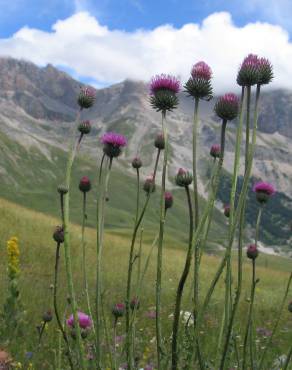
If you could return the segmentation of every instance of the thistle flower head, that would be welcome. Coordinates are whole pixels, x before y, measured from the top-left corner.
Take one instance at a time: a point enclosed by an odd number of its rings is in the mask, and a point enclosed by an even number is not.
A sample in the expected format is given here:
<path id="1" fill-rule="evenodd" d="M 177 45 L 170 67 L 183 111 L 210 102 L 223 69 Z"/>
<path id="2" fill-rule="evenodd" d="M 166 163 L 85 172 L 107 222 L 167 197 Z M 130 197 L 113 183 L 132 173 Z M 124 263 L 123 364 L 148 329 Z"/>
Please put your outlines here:
<path id="1" fill-rule="evenodd" d="M 156 191 L 155 190 L 155 183 L 153 174 L 151 175 L 150 175 L 146 178 L 143 186 L 143 190 L 148 194 L 148 193 Z"/>
<path id="2" fill-rule="evenodd" d="M 164 196 L 165 202 L 165 209 L 168 209 L 172 207 L 173 203 L 173 195 L 169 192 L 165 192 Z"/>
<path id="3" fill-rule="evenodd" d="M 156 137 L 154 142 L 154 146 L 158 149 L 160 150 L 164 150 L 165 146 L 165 142 L 164 138 L 163 133 L 159 133 Z"/>
<path id="4" fill-rule="evenodd" d="M 258 56 L 253 54 L 250 54 L 246 57 L 245 57 L 239 69 L 237 77 L 237 83 L 241 86 L 251 86 L 257 83 L 258 83 L 258 66 L 259 60 Z"/>
<path id="5" fill-rule="evenodd" d="M 212 71 L 208 64 L 207 64 L 203 61 L 199 61 L 192 67 L 191 74 L 192 78 L 195 79 L 210 80 L 212 76 Z"/>
<path id="6" fill-rule="evenodd" d="M 213 144 L 211 147 L 210 151 L 210 155 L 214 158 L 215 158 L 215 159 L 220 157 L 221 151 L 221 146 L 217 144 Z"/>
<path id="7" fill-rule="evenodd" d="M 142 167 L 142 162 L 140 158 L 136 157 L 132 160 L 132 166 L 134 169 L 138 169 Z"/>
<path id="8" fill-rule="evenodd" d="M 86 109 L 91 107 L 94 103 L 96 98 L 96 94 L 94 89 L 88 86 L 86 87 L 82 87 L 79 94 L 78 99 L 78 103 L 81 109 L 85 108 Z"/>
<path id="9" fill-rule="evenodd" d="M 44 313 L 42 316 L 43 321 L 47 323 L 51 321 L 52 321 L 53 317 L 52 311 L 50 310 L 49 310 L 45 312 Z"/>
<path id="10" fill-rule="evenodd" d="M 113 132 L 106 132 L 101 138 L 101 143 L 104 145 L 103 150 L 105 154 L 111 158 L 116 157 L 118 157 L 121 153 L 121 148 L 127 145 L 127 141 L 125 137 L 121 134 L 120 134 Z"/>
<path id="11" fill-rule="evenodd" d="M 58 186 L 57 189 L 58 193 L 61 195 L 66 195 L 64 194 L 68 193 L 69 190 L 67 186 L 62 184 Z"/>
<path id="12" fill-rule="evenodd" d="M 258 253 L 259 253 L 256 245 L 254 244 L 250 244 L 247 248 L 247 257 L 253 260 L 254 260 L 258 257 Z"/>
<path id="13" fill-rule="evenodd" d="M 269 200 L 270 196 L 272 196 L 274 195 L 276 191 L 275 188 L 272 184 L 265 182 L 258 182 L 253 186 L 253 190 L 256 194 L 256 198 L 259 203 L 265 203 Z"/>
<path id="14" fill-rule="evenodd" d="M 84 193 L 86 193 L 90 191 L 91 189 L 91 183 L 88 177 L 87 176 L 83 176 L 80 181 L 79 184 L 79 190 Z"/>
<path id="15" fill-rule="evenodd" d="M 234 94 L 232 93 L 228 93 L 223 96 L 219 97 L 215 105 L 214 110 L 218 117 L 222 119 L 227 121 L 232 120 L 237 117 L 239 109 L 239 101 L 238 97 Z"/>
<path id="16" fill-rule="evenodd" d="M 211 83 L 212 71 L 210 67 L 204 62 L 200 61 L 193 66 L 191 72 L 191 77 L 184 86 L 185 90 L 188 94 L 194 98 L 209 100 L 212 98 L 212 87 Z"/>
<path id="17" fill-rule="evenodd" d="M 64 242 L 64 230 L 62 226 L 56 226 L 53 234 L 53 239 L 57 242 L 55 243 L 60 243 L 60 244 Z"/>
<path id="18" fill-rule="evenodd" d="M 85 135 L 90 133 L 91 129 L 91 124 L 89 120 L 84 120 L 86 121 L 83 121 L 79 124 L 78 129 L 81 134 Z"/>
<path id="19" fill-rule="evenodd" d="M 177 107 L 178 103 L 178 99 L 176 95 L 180 90 L 180 81 L 175 77 L 170 75 L 162 74 L 161 75 L 157 75 L 152 78 L 150 84 L 150 103 L 153 108 L 157 111 L 162 111 L 165 115 L 166 111 L 171 111 Z"/>
<path id="20" fill-rule="evenodd" d="M 80 311 L 77 313 L 78 319 L 78 321 L 80 328 L 85 329 L 87 329 L 91 327 L 92 326 L 92 322 L 91 317 Z M 74 318 L 73 313 L 66 322 L 68 327 L 74 328 Z"/>
<path id="21" fill-rule="evenodd" d="M 118 319 L 120 317 L 124 316 L 125 310 L 125 304 L 123 303 L 117 303 L 113 306 L 112 311 L 112 313 L 115 318 Z"/>
<path id="22" fill-rule="evenodd" d="M 229 218 L 230 216 L 230 205 L 229 204 L 225 204 L 224 207 L 224 213 L 225 217 Z"/>
<path id="23" fill-rule="evenodd" d="M 193 177 L 191 173 L 182 168 L 180 168 L 175 178 L 175 181 L 178 186 L 185 187 L 189 186 L 192 183 Z"/>
<path id="24" fill-rule="evenodd" d="M 272 65 L 268 59 L 264 58 L 259 58 L 258 63 L 258 84 L 262 85 L 265 84 L 269 84 L 273 78 L 273 69 Z"/>

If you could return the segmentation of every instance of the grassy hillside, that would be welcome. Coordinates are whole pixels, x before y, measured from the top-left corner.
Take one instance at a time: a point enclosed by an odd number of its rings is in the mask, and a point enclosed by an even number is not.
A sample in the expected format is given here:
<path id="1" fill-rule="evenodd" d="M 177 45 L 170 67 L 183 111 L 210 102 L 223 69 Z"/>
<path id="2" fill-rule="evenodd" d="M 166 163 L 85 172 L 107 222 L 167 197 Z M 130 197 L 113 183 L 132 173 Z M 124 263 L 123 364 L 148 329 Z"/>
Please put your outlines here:
<path id="1" fill-rule="evenodd" d="M 0 200 L 0 260 L 1 288 L 0 309 L 5 299 L 7 286 L 6 273 L 6 240 L 12 236 L 18 236 L 20 245 L 22 273 L 19 280 L 23 303 L 27 312 L 26 320 L 27 324 L 24 336 L 7 344 L 6 338 L 0 338 L 0 348 L 8 349 L 16 360 L 28 364 L 24 354 L 28 351 L 32 351 L 34 355 L 32 360 L 36 369 L 54 369 L 54 350 L 57 346 L 57 335 L 55 319 L 45 333 L 42 347 L 37 350 L 37 335 L 35 327 L 40 322 L 42 313 L 52 306 L 52 292 L 50 288 L 53 280 L 55 245 L 51 236 L 53 227 L 59 223 L 58 219 L 18 206 L 5 200 Z M 271 329 L 274 318 L 278 316 L 279 303 L 282 298 L 291 267 L 291 261 L 285 258 L 260 255 L 257 261 L 257 275 L 260 280 L 256 293 L 255 309 L 257 316 L 254 327 Z M 124 299 L 128 252 L 130 235 L 127 229 L 123 231 L 111 225 L 111 229 L 107 227 L 103 259 L 104 263 L 103 274 L 104 278 L 105 300 L 104 307 L 106 316 L 111 320 L 110 308 L 113 303 Z M 168 317 L 172 313 L 175 292 L 184 261 L 185 253 L 183 239 L 179 244 L 168 231 L 169 235 L 165 244 L 164 253 L 162 300 L 163 304 L 163 334 L 169 339 L 172 320 Z M 148 317 L 147 312 L 153 310 L 155 282 L 155 250 L 142 290 L 141 307 L 138 314 L 137 333 L 137 347 L 142 359 L 141 365 L 152 362 L 155 344 L 152 339 L 154 335 L 154 320 Z M 221 319 L 224 295 L 223 290 L 224 281 L 222 278 L 212 300 L 200 335 L 205 356 L 214 349 Z M 281 321 L 280 328 L 268 357 L 273 359 L 286 352 L 292 340 L 292 317 L 285 308 Z M 81 293 L 81 262 L 80 229 L 79 225 L 72 225 L 72 252 L 74 272 L 79 308 L 86 311 L 86 306 Z M 244 283 L 241 306 L 236 326 L 239 351 L 242 341 L 242 329 L 245 324 L 249 292 L 251 267 L 247 260 L 244 266 Z M 89 273 L 90 295 L 94 298 L 95 258 L 95 230 L 87 229 L 87 264 Z M 201 270 L 201 287 L 203 293 L 206 289 L 220 260 L 220 255 L 204 255 Z M 150 249 L 149 241 L 154 238 L 156 231 L 145 223 L 146 241 L 143 245 L 142 263 L 144 263 Z M 59 297 L 63 307 L 65 306 L 67 291 L 64 277 L 63 252 L 62 255 Z M 190 277 L 184 296 L 184 310 L 190 311 L 192 307 L 190 296 Z M 258 353 L 262 351 L 267 339 L 259 334 L 257 339 Z M 124 321 L 118 329 L 118 335 L 124 334 Z M 233 270 L 235 280 L 236 278 L 236 265 L 234 261 Z"/>

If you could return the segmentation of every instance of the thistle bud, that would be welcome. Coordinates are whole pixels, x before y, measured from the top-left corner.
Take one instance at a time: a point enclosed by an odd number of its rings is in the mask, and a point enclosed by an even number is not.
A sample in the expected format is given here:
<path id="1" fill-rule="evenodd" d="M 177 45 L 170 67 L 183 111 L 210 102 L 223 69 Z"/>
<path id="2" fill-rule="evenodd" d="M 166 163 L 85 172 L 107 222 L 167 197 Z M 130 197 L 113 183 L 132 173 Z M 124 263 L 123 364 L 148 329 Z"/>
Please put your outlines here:
<path id="1" fill-rule="evenodd" d="M 273 185 L 266 182 L 259 182 L 254 185 L 253 190 L 256 194 L 256 198 L 259 203 L 263 204 L 267 203 L 270 197 L 274 195 L 276 191 Z"/>
<path id="2" fill-rule="evenodd" d="M 153 176 L 148 176 L 145 181 L 144 183 L 143 190 L 147 193 L 154 192 L 155 190 L 155 184 Z"/>
<path id="3" fill-rule="evenodd" d="M 90 108 L 94 104 L 96 97 L 95 91 L 93 88 L 89 87 L 85 87 L 81 88 L 78 98 L 78 103 L 81 109 L 82 108 L 86 108 L 84 109 Z"/>
<path id="4" fill-rule="evenodd" d="M 142 167 L 142 160 L 141 162 L 140 158 L 136 157 L 132 160 L 132 166 L 134 169 L 138 169 Z"/>
<path id="5" fill-rule="evenodd" d="M 166 111 L 171 111 L 178 106 L 178 99 L 177 94 L 180 89 L 180 84 L 179 80 L 174 77 L 169 75 L 161 74 L 156 76 L 152 78 L 150 85 L 150 103 L 153 108 L 157 111 L 162 111 L 165 115 Z"/>
<path id="6" fill-rule="evenodd" d="M 123 303 L 117 303 L 113 306 L 112 311 L 112 313 L 116 319 L 120 318 L 120 317 L 124 316 L 125 310 L 125 304 Z"/>
<path id="7" fill-rule="evenodd" d="M 57 189 L 58 193 L 62 195 L 66 195 L 64 194 L 68 193 L 69 190 L 67 186 L 62 184 L 58 186 Z"/>
<path id="8" fill-rule="evenodd" d="M 247 247 L 247 257 L 253 260 L 255 260 L 258 256 L 258 250 L 256 245 L 254 244 L 252 244 Z"/>
<path id="9" fill-rule="evenodd" d="M 64 230 L 62 226 L 56 226 L 55 230 L 53 234 L 53 238 L 56 242 L 61 244 L 62 243 L 64 242 Z"/>
<path id="10" fill-rule="evenodd" d="M 134 309 L 138 310 L 140 306 L 140 302 L 138 298 L 136 297 L 135 297 L 131 300 L 130 305 L 131 310 L 135 310 Z"/>
<path id="11" fill-rule="evenodd" d="M 225 217 L 229 218 L 230 216 L 230 206 L 231 205 L 228 204 L 224 205 L 224 213 Z"/>
<path id="12" fill-rule="evenodd" d="M 165 148 L 165 142 L 164 137 L 162 133 L 161 133 L 157 135 L 154 142 L 154 146 L 158 149 L 160 150 L 164 150 Z"/>
<path id="13" fill-rule="evenodd" d="M 168 209 L 172 207 L 173 203 L 173 197 L 171 193 L 169 192 L 165 192 L 164 199 L 165 197 L 165 209 Z"/>
<path id="14" fill-rule="evenodd" d="M 188 171 L 184 170 L 185 169 L 180 168 L 175 178 L 175 181 L 178 186 L 185 187 L 189 186 L 192 182 L 193 178 L 192 174 Z"/>
<path id="15" fill-rule="evenodd" d="M 210 155 L 214 158 L 215 158 L 215 159 L 220 157 L 221 153 L 221 149 L 220 145 L 216 144 L 213 144 L 211 147 L 210 151 Z"/>
<path id="16" fill-rule="evenodd" d="M 88 177 L 86 176 L 85 176 L 81 178 L 79 185 L 79 190 L 84 193 L 89 192 L 91 189 L 91 183 Z"/>
<path id="17" fill-rule="evenodd" d="M 79 132 L 84 135 L 89 134 L 91 130 L 91 124 L 89 120 L 87 120 L 82 122 L 81 122 L 78 127 Z"/>
<path id="18" fill-rule="evenodd" d="M 224 120 L 228 121 L 232 120 L 237 117 L 239 110 L 239 102 L 238 98 L 235 94 L 231 93 L 228 93 L 218 99 L 215 105 L 214 110 L 218 117 L 219 117 Z"/>
<path id="19" fill-rule="evenodd" d="M 52 321 L 53 317 L 52 312 L 53 311 L 49 310 L 47 311 L 43 314 L 42 318 L 45 323 L 47 323 L 51 321 Z"/>

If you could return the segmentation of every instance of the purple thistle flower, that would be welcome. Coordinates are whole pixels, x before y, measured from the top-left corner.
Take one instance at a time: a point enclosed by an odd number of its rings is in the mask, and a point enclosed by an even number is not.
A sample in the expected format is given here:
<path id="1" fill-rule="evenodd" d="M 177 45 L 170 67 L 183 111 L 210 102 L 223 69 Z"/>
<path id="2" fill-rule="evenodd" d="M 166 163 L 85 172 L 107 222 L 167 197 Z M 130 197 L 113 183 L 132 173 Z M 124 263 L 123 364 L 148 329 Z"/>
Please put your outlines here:
<path id="1" fill-rule="evenodd" d="M 220 157 L 221 151 L 221 146 L 218 144 L 213 144 L 211 147 L 210 151 L 210 155 L 214 158 L 215 158 L 215 159 Z"/>
<path id="2" fill-rule="evenodd" d="M 200 61 L 193 66 L 191 71 L 191 75 L 193 79 L 197 79 L 210 80 L 212 76 L 212 71 L 210 67 L 203 61 Z"/>
<path id="3" fill-rule="evenodd" d="M 253 54 L 250 54 L 246 57 L 245 57 L 239 69 L 237 77 L 237 83 L 241 86 L 251 86 L 257 83 L 259 74 L 258 73 L 258 65 L 259 61 L 258 56 Z"/>
<path id="4" fill-rule="evenodd" d="M 117 157 L 121 154 L 121 148 L 127 145 L 127 141 L 125 137 L 121 134 L 116 133 L 112 132 L 107 132 L 101 137 L 101 141 L 104 146 L 103 150 L 105 154 L 109 156 L 110 158 Z"/>
<path id="5" fill-rule="evenodd" d="M 165 209 L 168 209 L 172 207 L 173 203 L 173 195 L 169 192 L 165 192 L 164 196 L 165 200 Z"/>
<path id="6" fill-rule="evenodd" d="M 219 98 L 216 103 L 214 108 L 215 112 L 218 116 L 219 117 L 224 120 L 232 120 L 238 115 L 239 107 L 239 100 L 237 96 L 233 93 L 228 93 L 223 96 L 219 97 Z"/>
<path id="7" fill-rule="evenodd" d="M 125 312 L 125 304 L 123 303 L 117 303 L 113 306 L 112 310 L 112 314 L 114 315 L 117 320 L 118 318 L 123 316 Z"/>
<path id="8" fill-rule="evenodd" d="M 88 177 L 87 176 L 83 176 L 80 181 L 79 185 L 79 189 L 80 191 L 85 193 L 91 190 L 91 183 Z"/>
<path id="9" fill-rule="evenodd" d="M 78 314 L 78 319 L 80 328 L 85 329 L 90 328 L 92 325 L 92 321 L 90 317 L 84 313 L 79 311 Z M 73 313 L 66 322 L 69 327 L 73 328 L 74 326 L 74 320 Z"/>
<path id="10" fill-rule="evenodd" d="M 151 95 L 155 95 L 158 91 L 165 90 L 172 92 L 173 94 L 177 94 L 180 90 L 180 82 L 176 77 L 169 75 L 163 74 L 162 74 L 154 76 L 151 80 L 150 85 L 150 93 Z"/>
<path id="11" fill-rule="evenodd" d="M 182 168 L 179 168 L 178 172 L 175 178 L 176 185 L 183 187 L 187 187 L 192 183 L 193 177 L 191 173 Z"/>
<path id="12" fill-rule="evenodd" d="M 273 185 L 266 182 L 257 182 L 253 187 L 253 192 L 257 193 L 256 194 L 256 199 L 257 199 L 259 203 L 266 203 L 270 197 L 274 195 L 276 191 L 274 186 Z"/>
<path id="13" fill-rule="evenodd" d="M 255 259 L 258 257 L 258 250 L 256 245 L 254 244 L 250 244 L 247 248 L 247 257 L 254 260 Z"/>

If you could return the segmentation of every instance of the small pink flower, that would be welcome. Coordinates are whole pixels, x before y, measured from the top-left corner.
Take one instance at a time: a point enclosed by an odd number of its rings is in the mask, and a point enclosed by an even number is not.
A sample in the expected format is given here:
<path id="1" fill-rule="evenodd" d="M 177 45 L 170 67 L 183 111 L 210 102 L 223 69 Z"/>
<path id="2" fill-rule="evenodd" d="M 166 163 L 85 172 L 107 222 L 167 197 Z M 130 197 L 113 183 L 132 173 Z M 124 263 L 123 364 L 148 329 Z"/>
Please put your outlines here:
<path id="1" fill-rule="evenodd" d="M 152 311 L 149 311 L 145 313 L 146 317 L 150 318 L 151 319 L 157 318 L 156 317 L 156 311 L 154 310 L 150 310 Z"/>
<path id="2" fill-rule="evenodd" d="M 221 153 L 221 146 L 217 144 L 213 144 L 211 147 L 210 151 L 210 155 L 214 158 L 219 158 Z"/>
<path id="3" fill-rule="evenodd" d="M 77 315 L 78 315 L 79 326 L 83 329 L 86 329 L 91 327 L 92 325 L 92 321 L 90 317 L 84 313 L 79 311 Z M 73 314 L 72 314 L 67 321 L 67 325 L 70 327 L 74 327 L 74 319 Z"/>
<path id="4" fill-rule="evenodd" d="M 154 76 L 151 80 L 150 85 L 150 93 L 151 95 L 155 95 L 158 91 L 163 90 L 167 90 L 175 94 L 179 92 L 180 90 L 180 82 L 176 77 L 169 75 L 163 74 L 162 74 Z"/>
<path id="5" fill-rule="evenodd" d="M 212 71 L 210 67 L 203 61 L 200 61 L 193 66 L 191 71 L 191 75 L 193 79 L 197 79 L 210 80 L 212 76 Z"/>

